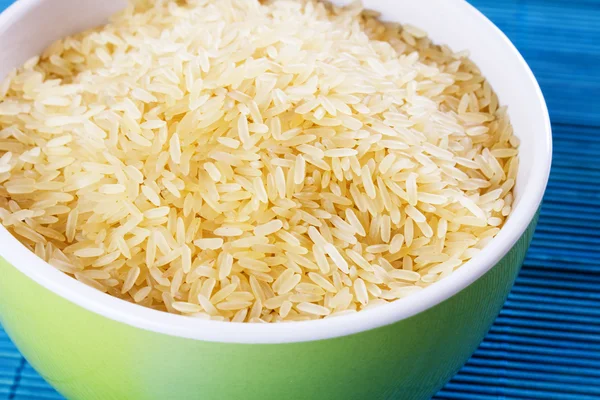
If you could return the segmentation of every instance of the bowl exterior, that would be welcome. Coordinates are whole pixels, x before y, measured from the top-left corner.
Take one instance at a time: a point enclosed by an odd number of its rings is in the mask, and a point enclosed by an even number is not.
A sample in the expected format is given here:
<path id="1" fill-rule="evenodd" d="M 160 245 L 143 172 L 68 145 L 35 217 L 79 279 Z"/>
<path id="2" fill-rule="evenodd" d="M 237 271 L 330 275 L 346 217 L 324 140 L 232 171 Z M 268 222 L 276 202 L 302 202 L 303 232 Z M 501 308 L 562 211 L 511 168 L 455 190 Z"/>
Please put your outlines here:
<path id="1" fill-rule="evenodd" d="M 536 223 L 537 217 L 516 244 L 502 260 L 478 280 L 451 298 L 417 315 L 390 325 L 352 335 L 317 341 L 281 344 L 243 344 L 208 342 L 177 337 L 144 330 L 106 318 L 70 302 L 32 281 L 10 264 L 0 258 L 0 322 L 29 362 L 45 379 L 68 399 L 95 400 L 146 400 L 183 399 L 216 400 L 241 399 L 248 400 L 287 399 L 333 400 L 428 399 L 450 379 L 474 352 L 498 314 L 520 269 Z"/>

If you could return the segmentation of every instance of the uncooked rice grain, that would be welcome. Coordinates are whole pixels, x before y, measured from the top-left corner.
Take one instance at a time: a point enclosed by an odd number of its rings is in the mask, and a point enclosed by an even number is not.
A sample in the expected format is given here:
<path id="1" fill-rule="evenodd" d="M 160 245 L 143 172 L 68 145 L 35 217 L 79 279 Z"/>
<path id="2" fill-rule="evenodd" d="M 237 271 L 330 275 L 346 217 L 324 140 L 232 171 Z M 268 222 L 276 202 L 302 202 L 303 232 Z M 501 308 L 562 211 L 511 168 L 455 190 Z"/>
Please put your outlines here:
<path id="1" fill-rule="evenodd" d="M 201 319 L 241 322 L 300 321 L 344 315 L 404 298 L 446 277 L 481 251 L 500 230 L 513 206 L 519 140 L 514 136 L 507 112 L 466 52 L 454 53 L 447 47 L 435 45 L 416 27 L 380 22 L 373 13 L 363 13 L 357 2 L 343 9 L 315 0 L 150 1 L 137 0 L 102 27 L 64 38 L 10 74 L 0 86 L 0 220 L 24 245 L 59 270 L 100 291 L 146 307 Z"/>

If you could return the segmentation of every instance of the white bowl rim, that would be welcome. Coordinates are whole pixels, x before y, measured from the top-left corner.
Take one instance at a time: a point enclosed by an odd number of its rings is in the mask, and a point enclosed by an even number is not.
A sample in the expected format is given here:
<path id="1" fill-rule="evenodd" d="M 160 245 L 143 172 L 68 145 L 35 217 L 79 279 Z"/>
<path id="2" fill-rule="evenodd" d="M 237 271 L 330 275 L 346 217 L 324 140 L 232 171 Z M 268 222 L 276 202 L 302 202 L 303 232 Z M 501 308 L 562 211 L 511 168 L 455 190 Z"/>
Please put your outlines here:
<path id="1" fill-rule="evenodd" d="M 466 7 L 473 18 L 482 19 L 503 41 L 520 63 L 520 74 L 525 74 L 535 90 L 537 104 L 532 105 L 532 110 L 542 116 L 544 121 L 542 141 L 535 147 L 536 163 L 529 179 L 531 183 L 499 233 L 485 248 L 482 252 L 449 276 L 431 286 L 404 299 L 349 315 L 319 320 L 274 324 L 255 324 L 200 320 L 150 309 L 119 299 L 98 291 L 57 270 L 31 252 L 5 229 L 0 226 L 0 248 L 2 257 L 29 278 L 50 291 L 77 305 L 107 318 L 141 329 L 173 336 L 204 341 L 246 344 L 265 344 L 288 343 L 328 339 L 358 333 L 391 324 L 415 315 L 437 305 L 465 288 L 482 276 L 504 257 L 526 230 L 539 208 L 549 177 L 552 155 L 551 125 L 546 104 L 540 88 L 531 70 L 519 52 L 506 36 L 480 12 L 465 1 L 458 1 L 456 6 Z M 28 10 L 37 6 L 45 0 L 18 0 L 0 14 L 0 27 L 12 20 L 19 20 Z"/>

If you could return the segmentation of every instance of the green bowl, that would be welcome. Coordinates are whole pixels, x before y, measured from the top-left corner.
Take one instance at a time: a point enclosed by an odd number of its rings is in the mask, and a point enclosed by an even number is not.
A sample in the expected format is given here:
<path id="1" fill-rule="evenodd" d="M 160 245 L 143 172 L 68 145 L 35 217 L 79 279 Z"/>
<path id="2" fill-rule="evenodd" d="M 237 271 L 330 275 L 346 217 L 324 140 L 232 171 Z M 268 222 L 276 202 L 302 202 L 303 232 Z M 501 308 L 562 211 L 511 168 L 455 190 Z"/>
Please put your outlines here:
<path id="1" fill-rule="evenodd" d="M 351 315 L 322 320 L 279 324 L 245 324 L 199 320 L 147 309 L 100 293 L 65 275 L 39 259 L 0 227 L 0 321 L 23 355 L 46 380 L 68 399 L 96 400 L 187 399 L 211 400 L 324 399 L 428 399 L 442 387 L 473 353 L 498 314 L 517 275 L 535 227 L 539 205 L 546 186 L 551 162 L 551 133 L 547 110 L 537 82 L 517 50 L 495 26 L 463 0 L 396 0 L 365 0 L 366 7 L 381 11 L 385 19 L 411 23 L 426 30 L 435 42 L 447 43 L 456 50 L 466 48 L 493 86 L 503 104 L 507 105 L 516 135 L 521 139 L 520 162 L 513 212 L 503 228 L 484 250 L 450 276 L 405 299 Z M 124 5 L 121 0 L 19 0 L 0 16 L 0 77 L 43 49 L 55 39 L 99 24 L 111 13 Z"/>
<path id="2" fill-rule="evenodd" d="M 103 400 L 116 399 L 245 399 L 249 400 L 280 399 L 428 399 L 452 377 L 476 349 L 499 312 L 517 275 L 535 226 L 534 221 L 512 249 L 497 265 L 468 287 L 434 307 L 395 323 L 353 334 L 318 340 L 272 344 L 257 344 L 197 340 L 146 330 L 110 319 L 86 309 L 41 286 L 6 262 L 0 262 L 0 298 L 2 322 L 10 336 L 29 362 L 53 386 L 69 399 Z M 291 329 L 303 329 L 302 325 L 288 324 Z"/>

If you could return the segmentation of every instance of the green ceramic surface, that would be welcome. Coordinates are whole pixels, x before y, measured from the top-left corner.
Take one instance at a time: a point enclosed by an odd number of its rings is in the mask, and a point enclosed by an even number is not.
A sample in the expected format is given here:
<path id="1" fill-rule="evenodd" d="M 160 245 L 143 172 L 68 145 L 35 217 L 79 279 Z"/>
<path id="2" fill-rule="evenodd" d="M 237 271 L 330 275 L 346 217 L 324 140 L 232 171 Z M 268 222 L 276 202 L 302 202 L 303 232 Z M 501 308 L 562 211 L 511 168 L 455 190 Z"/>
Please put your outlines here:
<path id="1" fill-rule="evenodd" d="M 69 400 L 153 400 L 176 399 L 221 400 L 336 400 L 424 400 L 429 398 L 451 378 L 473 353 L 498 314 L 518 273 L 535 227 L 537 217 L 509 253 L 494 267 L 478 280 L 451 298 L 417 315 L 390 325 L 352 335 L 317 341 L 281 344 L 240 344 L 208 342 L 171 336 L 140 329 L 107 318 L 82 308 L 37 284 L 0 258 L 0 321 L 23 355 L 45 379 Z"/>

